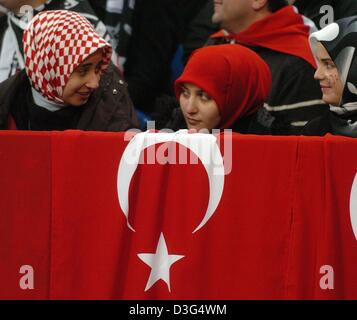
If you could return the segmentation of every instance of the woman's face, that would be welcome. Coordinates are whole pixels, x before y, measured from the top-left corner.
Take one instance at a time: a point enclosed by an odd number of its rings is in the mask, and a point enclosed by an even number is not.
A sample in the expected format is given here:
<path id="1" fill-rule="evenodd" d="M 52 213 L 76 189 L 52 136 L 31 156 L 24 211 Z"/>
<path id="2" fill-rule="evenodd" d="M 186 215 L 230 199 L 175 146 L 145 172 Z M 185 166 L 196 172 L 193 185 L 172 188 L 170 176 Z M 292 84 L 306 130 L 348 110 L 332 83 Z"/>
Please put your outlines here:
<path id="1" fill-rule="evenodd" d="M 211 130 L 217 127 L 220 121 L 220 116 L 217 104 L 208 94 L 196 86 L 192 84 L 188 83 L 184 83 L 181 87 L 182 90 L 179 98 L 180 106 L 184 116 L 188 129 L 197 129 L 195 130 L 206 129 Z"/>
<path id="2" fill-rule="evenodd" d="M 320 82 L 321 89 L 323 94 L 323 99 L 325 103 L 335 106 L 339 106 L 340 105 L 343 93 L 343 85 L 337 68 L 324 46 L 318 41 L 317 52 L 316 54 L 318 67 L 315 73 L 314 78 Z"/>
<path id="3" fill-rule="evenodd" d="M 103 54 L 102 50 L 98 50 L 97 52 L 91 55 L 80 64 L 71 75 L 64 89 L 62 100 L 67 104 L 74 106 L 81 106 L 85 104 L 88 100 L 93 91 L 99 87 L 99 83 L 102 75 L 101 69 L 103 62 Z"/>

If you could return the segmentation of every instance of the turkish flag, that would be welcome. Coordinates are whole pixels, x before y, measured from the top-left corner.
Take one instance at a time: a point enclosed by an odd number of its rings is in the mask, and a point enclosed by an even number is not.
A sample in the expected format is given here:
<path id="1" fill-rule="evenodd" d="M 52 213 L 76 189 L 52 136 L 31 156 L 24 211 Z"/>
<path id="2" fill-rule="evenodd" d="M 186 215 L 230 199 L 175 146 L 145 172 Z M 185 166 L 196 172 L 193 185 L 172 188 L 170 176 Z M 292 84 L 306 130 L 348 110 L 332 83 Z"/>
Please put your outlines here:
<path id="1" fill-rule="evenodd" d="M 293 196 L 293 176 L 297 146 L 297 141 L 289 139 L 271 139 L 270 145 L 249 137 L 235 141 L 232 157 L 234 169 L 225 178 L 223 195 L 215 212 L 205 226 L 193 233 L 205 214 L 210 194 L 207 172 L 201 162 L 194 164 L 139 164 L 130 185 L 128 219 L 135 232 L 130 229 L 118 201 L 117 182 L 118 166 L 127 144 L 120 135 L 78 133 L 71 135 L 64 133 L 53 137 L 53 163 L 52 237 L 51 298 L 60 299 L 94 298 L 127 299 L 199 299 L 284 298 L 284 282 L 291 217 L 290 203 Z M 145 292 L 153 268 L 140 259 L 139 254 L 156 254 L 161 233 L 163 234 L 169 255 L 184 256 L 170 266 L 168 282 L 156 275 L 157 281 Z M 158 149 L 160 145 L 151 147 Z M 260 155 L 252 158 L 252 154 Z"/>
<path id="2" fill-rule="evenodd" d="M 168 143 L 161 141 L 148 145 L 126 141 L 123 134 L 69 131 L 46 133 L 0 133 L 0 298 L 40 299 L 230 299 L 357 298 L 357 241 L 352 189 L 357 169 L 355 139 L 328 136 L 323 138 L 285 137 L 261 137 L 235 134 L 230 138 L 221 136 L 215 143 L 210 135 L 186 135 L 185 141 L 197 140 L 199 146 L 218 146 L 226 166 L 225 177 L 214 176 L 215 166 L 205 163 L 199 148 L 188 148 L 183 139 Z M 22 265 L 31 265 L 34 271 L 34 289 L 24 289 L 18 284 L 23 276 L 19 271 Z M 125 163 L 125 154 L 133 146 L 143 155 L 139 164 Z M 332 288 L 324 272 L 333 269 Z M 188 155 L 189 163 L 174 163 L 184 154 Z M 231 156 L 225 144 L 227 138 L 232 143 Z M 158 163 L 165 157 L 173 161 L 169 164 Z M 231 160 L 231 172 L 227 165 Z"/>

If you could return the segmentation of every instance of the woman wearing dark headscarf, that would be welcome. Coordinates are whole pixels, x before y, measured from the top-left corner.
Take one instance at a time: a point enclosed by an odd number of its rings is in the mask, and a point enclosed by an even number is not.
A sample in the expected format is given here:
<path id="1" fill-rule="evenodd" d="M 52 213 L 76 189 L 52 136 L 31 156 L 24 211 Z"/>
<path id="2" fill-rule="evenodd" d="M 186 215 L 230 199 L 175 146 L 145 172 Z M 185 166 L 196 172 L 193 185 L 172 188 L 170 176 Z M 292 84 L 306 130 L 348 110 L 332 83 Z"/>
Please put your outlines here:
<path id="1" fill-rule="evenodd" d="M 179 130 L 179 126 L 197 130 L 204 129 L 232 129 L 237 132 L 248 133 L 254 133 L 253 125 L 258 109 L 262 107 L 268 96 L 271 85 L 271 74 L 268 66 L 258 55 L 251 50 L 239 45 L 226 44 L 222 45 L 204 47 L 194 52 L 180 77 L 175 81 L 175 92 L 181 108 L 180 112 L 176 111 L 176 119 L 167 126 Z M 184 121 L 179 125 L 180 114 Z"/>
<path id="2" fill-rule="evenodd" d="M 353 137 L 357 137 L 357 16 L 340 20 L 311 35 L 310 38 L 310 43 L 318 64 L 318 68 L 315 74 L 315 79 L 319 80 L 323 96 L 323 100 L 330 105 L 330 112 L 320 117 L 309 122 L 305 127 L 303 131 L 303 135 L 317 135 L 321 136 L 328 133 Z"/>
<path id="3" fill-rule="evenodd" d="M 30 22 L 25 31 L 23 38 L 25 70 L 0 84 L 0 129 L 41 130 L 55 130 L 74 129 L 108 131 L 122 131 L 137 126 L 136 118 L 124 84 L 114 69 L 108 70 L 112 52 L 111 46 L 98 35 L 88 20 L 75 12 L 58 10 L 41 12 Z"/>

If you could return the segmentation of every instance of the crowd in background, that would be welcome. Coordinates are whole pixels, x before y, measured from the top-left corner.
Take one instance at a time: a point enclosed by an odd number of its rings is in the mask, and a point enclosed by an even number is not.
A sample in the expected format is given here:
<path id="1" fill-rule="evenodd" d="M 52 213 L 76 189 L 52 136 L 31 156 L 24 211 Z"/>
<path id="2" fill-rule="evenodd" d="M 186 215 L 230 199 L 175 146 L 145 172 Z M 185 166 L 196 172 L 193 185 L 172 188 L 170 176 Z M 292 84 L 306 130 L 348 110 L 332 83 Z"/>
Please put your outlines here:
<path id="1" fill-rule="evenodd" d="M 285 135 L 322 135 L 328 133 L 357 137 L 357 58 L 357 0 L 194 0 L 0 0 L 0 129 L 37 130 L 57 130 L 72 129 L 114 131 L 122 131 L 132 127 L 145 127 L 145 120 L 155 120 L 158 129 L 166 127 L 176 130 L 182 128 L 197 129 L 229 128 L 241 133 Z M 85 28 L 87 34 L 101 43 L 108 44 L 99 47 L 95 44 L 86 53 L 82 49 L 85 40 L 74 37 L 68 42 L 57 41 L 59 28 L 64 40 L 73 31 L 72 24 L 76 24 L 77 36 Z M 64 14 L 64 10 L 75 12 L 86 19 L 82 21 L 76 16 Z M 67 30 L 61 30 L 65 20 Z M 102 63 L 107 56 L 111 62 Z M 50 16 L 43 12 L 57 12 Z M 87 67 L 82 75 L 77 73 Z M 88 30 L 87 21 L 93 28 Z M 31 6 L 31 13 L 25 10 Z M 331 97 L 340 91 L 336 98 Z"/>

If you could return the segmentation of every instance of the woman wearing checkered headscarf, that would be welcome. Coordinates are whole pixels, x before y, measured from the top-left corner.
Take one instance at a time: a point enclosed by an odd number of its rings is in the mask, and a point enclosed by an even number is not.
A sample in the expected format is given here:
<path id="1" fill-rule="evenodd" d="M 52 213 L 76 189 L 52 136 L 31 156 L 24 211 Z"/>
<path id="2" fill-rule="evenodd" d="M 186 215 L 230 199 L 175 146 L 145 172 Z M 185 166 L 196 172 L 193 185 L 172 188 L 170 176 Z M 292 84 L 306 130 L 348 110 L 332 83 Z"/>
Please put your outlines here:
<path id="1" fill-rule="evenodd" d="M 97 34 L 95 30 L 88 20 L 77 13 L 70 11 L 59 10 L 57 11 L 45 11 L 38 14 L 30 23 L 24 33 L 23 38 L 24 56 L 26 72 L 34 89 L 47 99 L 56 103 L 64 104 L 63 95 L 65 87 L 71 75 L 81 63 L 91 55 L 95 54 L 100 48 L 102 52 L 101 63 L 102 72 L 106 70 L 110 62 L 112 51 L 111 46 Z"/>
<path id="2" fill-rule="evenodd" d="M 28 130 L 54 130 L 75 129 L 109 131 L 123 131 L 133 127 L 137 127 L 137 121 L 124 82 L 120 79 L 118 74 L 110 64 L 112 49 L 110 45 L 99 36 L 88 20 L 75 12 L 60 10 L 41 12 L 30 22 L 25 31 L 23 38 L 25 70 L 6 81 L 0 84 L 0 128 L 6 128 L 6 119 L 1 114 L 8 115 L 17 129 Z"/>

